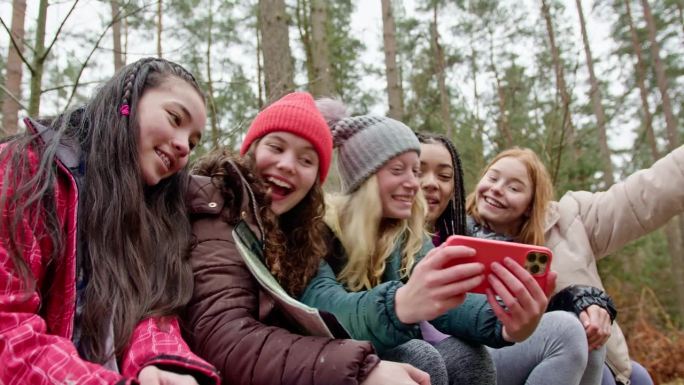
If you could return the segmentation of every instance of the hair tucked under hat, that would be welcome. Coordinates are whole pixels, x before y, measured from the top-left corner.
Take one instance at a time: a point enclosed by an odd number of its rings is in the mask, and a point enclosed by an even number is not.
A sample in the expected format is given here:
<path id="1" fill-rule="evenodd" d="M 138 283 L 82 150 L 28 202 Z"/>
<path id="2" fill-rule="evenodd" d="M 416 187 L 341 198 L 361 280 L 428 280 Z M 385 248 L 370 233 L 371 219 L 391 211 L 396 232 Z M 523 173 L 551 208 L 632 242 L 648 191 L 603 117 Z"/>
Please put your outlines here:
<path id="1" fill-rule="evenodd" d="M 284 96 L 260 112 L 253 121 L 241 146 L 240 154 L 244 155 L 249 149 L 253 142 L 270 133 L 280 131 L 292 133 L 305 139 L 312 144 L 319 158 L 319 178 L 322 183 L 327 176 L 332 156 L 332 139 L 329 127 L 321 113 L 317 108 L 312 96 L 305 92 L 294 92 Z"/>
<path id="2" fill-rule="evenodd" d="M 417 137 L 409 127 L 398 121 L 384 116 L 365 115 L 350 117 L 339 116 L 341 111 L 346 111 L 341 107 L 332 105 L 321 108 L 319 102 L 319 107 L 325 114 L 331 111 L 332 115 L 325 117 L 332 129 L 333 143 L 338 152 L 338 166 L 344 192 L 351 193 L 388 161 L 394 157 L 408 151 L 415 151 L 420 153 L 420 144 Z"/>

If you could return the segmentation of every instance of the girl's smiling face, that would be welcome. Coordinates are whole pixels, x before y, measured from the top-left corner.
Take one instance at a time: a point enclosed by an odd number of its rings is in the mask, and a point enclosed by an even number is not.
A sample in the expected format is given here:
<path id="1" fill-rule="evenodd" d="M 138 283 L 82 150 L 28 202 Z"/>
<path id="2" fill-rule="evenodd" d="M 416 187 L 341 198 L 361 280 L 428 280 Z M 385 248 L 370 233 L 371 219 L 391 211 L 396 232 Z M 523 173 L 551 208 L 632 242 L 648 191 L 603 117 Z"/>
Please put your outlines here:
<path id="1" fill-rule="evenodd" d="M 303 199 L 313 186 L 318 176 L 319 162 L 318 154 L 310 142 L 290 132 L 276 131 L 263 136 L 258 142 L 254 151 L 256 171 L 269 186 L 272 201 L 271 208 L 275 214 L 280 215 L 289 211 Z"/>
<path id="2" fill-rule="evenodd" d="M 193 86 L 183 80 L 176 77 L 169 77 L 157 87 L 148 89 L 142 95 L 137 105 L 139 128 L 139 162 L 144 183 L 149 186 L 156 185 L 162 180 L 177 173 L 187 164 L 189 154 L 200 140 L 206 121 L 206 109 L 202 98 Z"/>
<path id="3" fill-rule="evenodd" d="M 382 203 L 382 214 L 383 218 L 401 219 L 406 219 L 411 217 L 411 210 L 415 201 L 416 195 L 420 186 L 418 178 L 420 167 L 420 160 L 418 154 L 414 151 L 408 151 L 393 158 L 383 165 L 376 173 L 379 187 L 380 199 Z"/>
<path id="4" fill-rule="evenodd" d="M 490 167 L 479 182 L 476 188 L 476 199 L 477 209 L 481 217 L 492 230 L 510 235 L 514 235 L 518 233 L 522 224 L 529 214 L 534 188 L 525 164 L 518 159 L 509 156 L 500 159 Z"/>
<path id="5" fill-rule="evenodd" d="M 428 205 L 427 222 L 433 225 L 446 208 L 449 202 L 453 197 L 455 188 L 454 179 L 454 167 L 450 153 L 445 146 L 440 143 L 421 143 L 420 168 L 420 183 Z"/>

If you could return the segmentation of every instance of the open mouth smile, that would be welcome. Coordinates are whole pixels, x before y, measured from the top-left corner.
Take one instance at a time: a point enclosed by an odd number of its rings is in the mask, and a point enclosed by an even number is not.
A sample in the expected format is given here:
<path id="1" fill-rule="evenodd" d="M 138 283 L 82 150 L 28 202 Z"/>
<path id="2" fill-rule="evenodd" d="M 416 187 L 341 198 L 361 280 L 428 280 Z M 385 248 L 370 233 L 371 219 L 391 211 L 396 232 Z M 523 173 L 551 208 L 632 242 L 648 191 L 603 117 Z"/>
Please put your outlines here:
<path id="1" fill-rule="evenodd" d="M 270 188 L 271 195 L 273 200 L 279 200 L 284 198 L 293 192 L 295 189 L 293 185 L 281 179 L 271 176 L 264 178 L 268 184 Z"/>
<path id="2" fill-rule="evenodd" d="M 506 206 L 497 200 L 486 196 L 483 198 L 485 202 L 494 207 L 502 209 L 506 208 Z"/>

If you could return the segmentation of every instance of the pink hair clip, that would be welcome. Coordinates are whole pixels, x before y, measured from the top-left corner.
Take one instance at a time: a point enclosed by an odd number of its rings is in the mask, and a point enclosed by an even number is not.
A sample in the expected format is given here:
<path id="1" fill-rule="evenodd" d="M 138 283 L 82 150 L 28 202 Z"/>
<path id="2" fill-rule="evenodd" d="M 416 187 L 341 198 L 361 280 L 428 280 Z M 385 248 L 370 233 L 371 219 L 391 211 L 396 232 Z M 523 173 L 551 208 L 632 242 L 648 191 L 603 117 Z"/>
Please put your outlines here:
<path id="1" fill-rule="evenodd" d="M 123 104 L 122 106 L 121 104 L 120 111 L 119 109 L 121 115 L 125 116 L 129 116 L 130 112 L 130 108 L 128 104 Z"/>

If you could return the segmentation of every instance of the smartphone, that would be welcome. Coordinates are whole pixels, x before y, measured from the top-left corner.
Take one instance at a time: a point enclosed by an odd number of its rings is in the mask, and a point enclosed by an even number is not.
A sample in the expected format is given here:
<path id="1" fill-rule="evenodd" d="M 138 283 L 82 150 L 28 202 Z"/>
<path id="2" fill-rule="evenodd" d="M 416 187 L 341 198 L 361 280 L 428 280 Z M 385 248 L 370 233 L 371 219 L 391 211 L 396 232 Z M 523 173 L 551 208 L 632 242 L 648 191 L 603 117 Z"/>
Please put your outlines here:
<path id="1" fill-rule="evenodd" d="M 472 248 L 477 252 L 473 257 L 458 258 L 458 263 L 463 263 L 478 262 L 484 264 L 485 268 L 485 276 L 491 273 L 491 263 L 496 262 L 503 263 L 504 257 L 510 257 L 522 266 L 532 275 L 546 294 L 547 286 L 547 276 L 549 272 L 552 258 L 552 251 L 545 247 L 512 242 L 508 242 L 471 237 L 456 235 L 452 235 L 445 241 L 446 245 L 460 245 Z M 486 290 L 489 286 L 489 282 L 486 278 L 480 285 L 471 290 L 471 292 L 485 294 Z"/>

